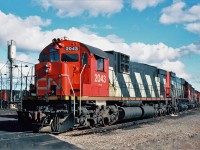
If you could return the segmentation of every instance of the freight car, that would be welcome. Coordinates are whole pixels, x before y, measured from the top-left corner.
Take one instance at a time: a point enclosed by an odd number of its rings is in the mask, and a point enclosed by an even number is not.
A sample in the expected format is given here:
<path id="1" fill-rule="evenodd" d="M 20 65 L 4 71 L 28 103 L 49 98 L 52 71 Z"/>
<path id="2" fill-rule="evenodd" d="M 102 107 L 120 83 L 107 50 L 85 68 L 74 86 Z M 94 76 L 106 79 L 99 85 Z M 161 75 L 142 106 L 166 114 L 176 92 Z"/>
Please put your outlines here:
<path id="1" fill-rule="evenodd" d="M 30 95 L 24 97 L 22 105 L 22 109 L 18 111 L 18 119 L 20 126 L 24 129 L 28 127 L 38 132 L 56 132 L 58 133 L 67 131 L 75 126 L 92 127 L 110 125 L 120 121 L 157 116 L 178 111 L 187 109 L 190 107 L 195 107 L 199 99 L 199 92 L 194 90 L 190 84 L 183 79 L 177 77 L 175 73 L 166 71 L 149 65 L 130 61 L 130 56 L 116 51 L 103 51 L 99 49 L 80 42 L 63 39 L 53 39 L 51 43 L 41 51 L 39 58 L 39 63 L 35 65 L 35 85 L 31 85 L 30 90 Z"/>
<path id="2" fill-rule="evenodd" d="M 6 108 L 7 106 L 7 91 L 5 90 L 0 90 L 0 95 L 1 105 L 0 103 L 1 108 Z"/>

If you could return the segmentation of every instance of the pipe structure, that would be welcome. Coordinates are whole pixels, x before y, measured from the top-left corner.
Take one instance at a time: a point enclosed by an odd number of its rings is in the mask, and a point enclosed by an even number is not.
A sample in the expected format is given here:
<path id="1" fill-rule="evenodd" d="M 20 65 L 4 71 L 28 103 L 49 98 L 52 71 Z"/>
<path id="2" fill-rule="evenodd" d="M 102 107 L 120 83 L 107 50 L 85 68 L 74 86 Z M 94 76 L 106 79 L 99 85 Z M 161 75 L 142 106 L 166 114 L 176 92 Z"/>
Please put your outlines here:
<path id="1" fill-rule="evenodd" d="M 80 101 L 79 106 L 80 112 L 79 110 L 79 115 L 81 115 L 81 103 L 82 97 L 81 99 L 82 95 L 82 74 L 85 68 L 86 64 L 85 63 L 81 71 L 80 76 Z"/>
<path id="2" fill-rule="evenodd" d="M 13 67 L 12 66 L 14 61 L 16 57 L 16 42 L 13 40 L 9 41 L 8 42 L 8 58 L 10 62 L 10 101 L 8 102 L 12 103 L 13 99 L 12 101 L 13 97 L 12 89 L 13 75 L 12 69 Z"/>

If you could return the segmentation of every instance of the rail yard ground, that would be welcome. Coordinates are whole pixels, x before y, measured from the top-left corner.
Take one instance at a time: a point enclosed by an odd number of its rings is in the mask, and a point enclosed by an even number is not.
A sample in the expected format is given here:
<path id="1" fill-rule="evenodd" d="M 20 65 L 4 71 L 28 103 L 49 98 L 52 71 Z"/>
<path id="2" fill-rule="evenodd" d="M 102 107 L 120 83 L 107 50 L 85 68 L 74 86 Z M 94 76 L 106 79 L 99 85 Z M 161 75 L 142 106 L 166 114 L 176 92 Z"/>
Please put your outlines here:
<path id="1" fill-rule="evenodd" d="M 75 136 L 58 135 L 54 136 L 59 139 L 70 143 L 82 149 L 88 149 L 92 150 L 101 149 L 125 149 L 130 150 L 128 149 L 150 150 L 200 150 L 200 109 L 196 109 L 194 110 L 190 110 L 186 112 L 182 112 L 176 116 L 169 116 L 158 118 L 154 118 L 152 122 L 142 124 L 138 124 L 133 126 L 106 132 L 92 134 Z"/>
<path id="2" fill-rule="evenodd" d="M 17 115 L 16 110 L 6 109 L 7 110 L 0 109 L 0 150 L 32 150 L 36 149 L 41 150 L 54 150 L 58 149 L 61 150 L 72 149 L 76 150 L 80 148 L 66 142 L 64 142 L 48 134 L 37 134 L 30 132 L 32 131 L 26 132 L 20 132 L 19 129 L 17 121 Z"/>
<path id="3" fill-rule="evenodd" d="M 114 130 L 91 134 L 75 136 L 67 136 L 63 134 L 58 135 L 44 134 L 34 134 L 30 132 L 20 132 L 17 125 L 17 121 L 16 110 L 0 110 L 0 149 L 41 149 L 88 149 L 92 150 L 101 149 L 121 149 L 154 150 L 200 150 L 200 109 L 198 109 L 182 112 L 177 116 L 169 116 L 154 118 L 152 120 L 142 124 L 137 124 L 132 126 Z"/>

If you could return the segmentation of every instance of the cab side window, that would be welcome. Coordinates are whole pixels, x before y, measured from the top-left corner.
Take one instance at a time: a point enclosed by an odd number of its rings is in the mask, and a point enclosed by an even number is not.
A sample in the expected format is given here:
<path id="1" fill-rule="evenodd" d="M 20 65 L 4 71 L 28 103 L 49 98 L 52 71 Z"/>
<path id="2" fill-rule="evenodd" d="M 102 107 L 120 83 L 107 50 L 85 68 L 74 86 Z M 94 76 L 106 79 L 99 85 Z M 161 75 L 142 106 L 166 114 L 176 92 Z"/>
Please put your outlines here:
<path id="1" fill-rule="evenodd" d="M 99 71 L 103 72 L 104 70 L 104 59 L 100 57 L 97 57 L 97 71 Z"/>
<path id="2" fill-rule="evenodd" d="M 82 53 L 82 65 L 87 65 L 88 63 L 88 55 L 86 53 Z"/>
<path id="3" fill-rule="evenodd" d="M 40 57 L 40 62 L 47 62 L 48 60 L 47 55 L 46 54 L 42 54 Z"/>

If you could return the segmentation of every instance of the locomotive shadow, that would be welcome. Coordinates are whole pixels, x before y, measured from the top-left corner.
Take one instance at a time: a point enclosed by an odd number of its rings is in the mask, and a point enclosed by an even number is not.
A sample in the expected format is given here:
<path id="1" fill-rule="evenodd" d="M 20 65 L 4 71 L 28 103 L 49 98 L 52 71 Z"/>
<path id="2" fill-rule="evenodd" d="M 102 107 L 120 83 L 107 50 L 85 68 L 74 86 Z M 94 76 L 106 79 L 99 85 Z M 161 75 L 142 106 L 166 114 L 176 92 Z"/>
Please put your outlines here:
<path id="1" fill-rule="evenodd" d="M 11 118 L 15 119 L 18 119 L 17 115 L 4 115 L 0 114 L 0 118 L 8 118 L 13 119 Z M 1 121 L 1 120 L 0 119 L 0 121 Z"/>
<path id="2" fill-rule="evenodd" d="M 16 120 L 3 120 L 5 121 L 0 120 L 0 131 L 13 132 L 20 132 L 20 127 L 19 129 L 18 121 Z"/>
<path id="3" fill-rule="evenodd" d="M 1 113 L 0 116 L 0 131 L 13 132 L 20 132 L 20 128 L 19 127 L 17 117 L 18 119 L 17 114 L 12 114 L 14 113 L 10 114 L 6 113 L 5 114 Z"/>

